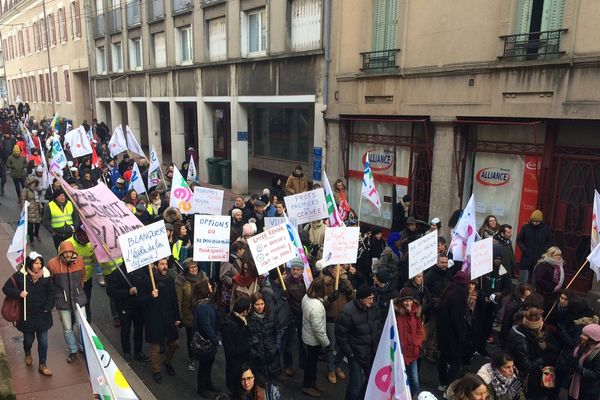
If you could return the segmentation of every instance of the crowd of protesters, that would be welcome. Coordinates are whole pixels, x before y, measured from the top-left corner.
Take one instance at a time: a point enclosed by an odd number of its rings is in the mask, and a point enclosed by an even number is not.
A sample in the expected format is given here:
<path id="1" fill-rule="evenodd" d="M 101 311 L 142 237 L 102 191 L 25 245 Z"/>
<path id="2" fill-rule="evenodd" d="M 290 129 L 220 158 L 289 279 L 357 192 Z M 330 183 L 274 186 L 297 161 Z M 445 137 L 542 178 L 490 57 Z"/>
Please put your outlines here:
<path id="1" fill-rule="evenodd" d="M 232 218 L 229 262 L 193 262 L 193 218 L 169 206 L 169 194 L 174 168 L 167 165 L 160 183 L 143 196 L 128 188 L 134 158 L 126 154 L 113 159 L 106 145 L 111 135 L 107 126 L 94 120 L 90 128 L 100 160 L 92 167 L 90 158 L 73 159 L 65 145 L 69 165 L 64 172 L 68 184 L 79 189 L 105 183 L 144 225 L 164 219 L 173 255 L 153 264 L 155 288 L 146 268 L 128 273 L 121 258 L 114 263 L 99 264 L 74 206 L 56 180 L 42 188 L 38 158 L 47 156 L 52 135 L 65 136 L 66 121 L 53 133 L 46 118 L 39 121 L 16 112 L 2 112 L 1 168 L 3 196 L 7 173 L 13 179 L 19 202 L 29 201 L 29 243 L 40 241 L 39 230 L 41 223 L 52 235 L 57 252 L 47 261 L 34 251 L 25 260 L 22 273 L 17 273 L 2 287 L 6 296 L 27 300 L 27 321 L 21 320 L 15 325 L 24 335 L 25 364 L 32 365 L 31 347 L 37 337 L 40 374 L 51 376 L 46 357 L 53 308 L 57 308 L 67 346 L 67 363 L 72 363 L 82 349 L 73 332 L 73 310 L 76 304 L 85 308 L 89 320 L 93 276 L 107 289 L 115 328 L 120 328 L 122 353 L 126 361 L 149 362 L 156 384 L 177 373 L 172 359 L 181 346 L 187 357 L 186 369 L 197 373 L 197 393 L 205 399 L 228 395 L 236 399 L 280 399 L 284 376 L 303 375 L 302 393 L 312 397 L 323 397 L 323 382 L 333 385 L 345 382 L 346 400 L 363 399 L 388 308 L 393 303 L 408 381 L 414 397 L 425 400 L 436 397 L 421 390 L 419 375 L 423 359 L 437 364 L 439 389 L 447 399 L 557 399 L 562 388 L 567 389 L 569 398 L 583 400 L 600 398 L 600 320 L 582 297 L 565 288 L 562 251 L 554 245 L 540 209 L 533 212 L 528 223 L 519 230 L 516 240 L 523 257 L 518 265 L 513 250 L 513 227 L 487 215 L 478 233 L 482 238 L 493 237 L 493 271 L 473 281 L 452 258 L 446 239 L 439 234 L 437 263 L 424 273 L 408 278 L 409 244 L 442 226 L 439 217 L 425 223 L 414 218 L 409 194 L 396 203 L 390 232 L 362 223 L 356 264 L 340 266 L 339 286 L 335 285 L 338 269 L 321 261 L 327 219 L 298 227 L 314 278 L 308 288 L 303 277 L 304 263 L 299 257 L 265 275 L 259 275 L 246 240 L 264 230 L 265 217 L 283 216 L 286 196 L 307 191 L 311 186 L 300 165 L 288 177 L 274 176 L 271 187 L 245 198 L 238 196 L 227 212 Z M 334 182 L 334 198 L 348 226 L 358 225 L 356 214 L 348 204 L 343 180 Z M 18 125 L 19 117 L 32 134 L 37 151 L 26 158 Z M 215 355 L 224 352 L 226 387 L 220 388 L 213 383 Z M 145 158 L 135 157 L 145 183 L 149 165 Z M 471 362 L 476 355 L 490 360 L 480 368 L 472 369 Z M 319 376 L 317 364 L 320 358 L 326 362 L 326 375 Z M 187 162 L 182 165 L 182 176 L 187 176 Z M 448 223 L 456 223 L 459 212 Z"/>

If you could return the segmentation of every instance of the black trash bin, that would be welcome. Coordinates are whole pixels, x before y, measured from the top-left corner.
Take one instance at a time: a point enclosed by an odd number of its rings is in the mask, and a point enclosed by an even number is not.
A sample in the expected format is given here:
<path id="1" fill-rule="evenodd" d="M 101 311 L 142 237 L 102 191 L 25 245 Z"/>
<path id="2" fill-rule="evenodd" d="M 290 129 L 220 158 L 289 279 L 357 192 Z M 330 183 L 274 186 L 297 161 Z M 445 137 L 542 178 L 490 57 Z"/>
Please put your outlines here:
<path id="1" fill-rule="evenodd" d="M 222 184 L 224 188 L 231 189 L 232 187 L 231 166 L 231 160 L 223 160 L 218 163 L 220 167 L 221 171 Z"/>
<path id="2" fill-rule="evenodd" d="M 220 185 L 222 184 L 221 172 L 221 167 L 217 164 L 224 159 L 221 157 L 211 157 L 206 159 L 207 163 L 209 179 L 209 184 Z"/>

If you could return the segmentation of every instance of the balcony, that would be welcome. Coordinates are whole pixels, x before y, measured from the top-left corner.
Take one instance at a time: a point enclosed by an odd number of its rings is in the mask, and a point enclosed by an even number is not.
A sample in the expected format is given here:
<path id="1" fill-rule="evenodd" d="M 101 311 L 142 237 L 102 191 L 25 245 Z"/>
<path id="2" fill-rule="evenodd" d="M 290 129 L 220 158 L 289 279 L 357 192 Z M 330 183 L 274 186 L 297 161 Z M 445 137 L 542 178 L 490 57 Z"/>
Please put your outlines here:
<path id="1" fill-rule="evenodd" d="M 148 0 L 148 22 L 152 22 L 164 19 L 165 17 L 165 13 L 164 0 Z"/>
<path id="2" fill-rule="evenodd" d="M 400 49 L 391 49 L 382 51 L 364 52 L 360 53 L 362 60 L 362 64 L 361 71 L 372 72 L 387 72 L 398 69 L 398 66 L 396 64 L 396 53 L 400 51 Z"/>
<path id="3" fill-rule="evenodd" d="M 185 13 L 191 11 L 193 6 L 192 0 L 171 0 L 172 2 L 172 13 L 173 15 Z"/>
<path id="4" fill-rule="evenodd" d="M 561 29 L 550 31 L 532 32 L 520 34 L 499 36 L 504 42 L 503 55 L 498 57 L 500 59 L 517 60 L 519 61 L 530 60 L 549 59 L 558 57 L 565 52 L 560 50 L 561 36 L 568 31 L 566 29 Z"/>
<path id="5" fill-rule="evenodd" d="M 99 14 L 94 17 L 92 22 L 93 34 L 94 38 L 99 38 L 104 36 L 106 32 L 105 27 L 105 21 L 104 14 Z"/>
<path id="6" fill-rule="evenodd" d="M 141 9 L 140 0 L 135 0 L 126 4 L 126 22 L 128 28 L 135 27 L 141 25 Z"/>
<path id="7" fill-rule="evenodd" d="M 109 34 L 113 34 L 121 31 L 122 27 L 121 13 L 121 9 L 120 8 L 116 8 L 108 12 L 108 32 Z"/>

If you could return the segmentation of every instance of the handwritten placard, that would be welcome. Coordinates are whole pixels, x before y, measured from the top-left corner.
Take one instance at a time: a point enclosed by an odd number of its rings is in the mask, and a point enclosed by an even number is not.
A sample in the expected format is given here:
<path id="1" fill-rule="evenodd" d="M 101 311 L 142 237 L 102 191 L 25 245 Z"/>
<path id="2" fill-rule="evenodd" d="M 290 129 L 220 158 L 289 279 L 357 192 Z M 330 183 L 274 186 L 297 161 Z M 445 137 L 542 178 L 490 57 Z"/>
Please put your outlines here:
<path id="1" fill-rule="evenodd" d="M 409 278 L 412 278 L 418 274 L 423 272 L 430 267 L 436 264 L 438 254 L 437 249 L 438 231 L 434 231 L 409 244 Z"/>
<path id="2" fill-rule="evenodd" d="M 293 247 L 286 225 L 278 225 L 248 239 L 248 244 L 257 268 L 259 274 L 263 274 L 278 266 L 287 262 L 296 257 L 296 253 Z"/>
<path id="3" fill-rule="evenodd" d="M 287 223 L 286 222 L 284 217 L 265 217 L 265 229 L 269 229 L 276 226 Z M 298 225 L 296 219 L 292 217 L 288 217 L 289 220 L 291 225 L 297 227 Z"/>
<path id="4" fill-rule="evenodd" d="M 119 236 L 118 240 L 123 256 L 127 272 L 132 272 L 149 264 L 171 255 L 171 251 L 165 227 L 164 220 L 159 221 Z"/>
<path id="5" fill-rule="evenodd" d="M 194 193 L 192 203 L 192 213 L 197 214 L 222 215 L 223 200 L 224 196 L 224 191 L 222 190 L 196 186 L 194 189 Z"/>
<path id="6" fill-rule="evenodd" d="M 194 220 L 194 230 L 193 257 L 194 261 L 229 261 L 231 217 L 218 215 L 195 215 Z"/>
<path id="7" fill-rule="evenodd" d="M 328 216 L 324 192 L 322 188 L 286 197 L 284 199 L 288 214 L 291 217 L 296 218 L 298 224 L 302 224 L 318 220 L 327 218 Z"/>
<path id="8" fill-rule="evenodd" d="M 474 279 L 493 271 L 493 238 L 491 237 L 473 243 L 471 251 L 471 279 Z"/>
<path id="9" fill-rule="evenodd" d="M 360 232 L 359 231 L 359 227 L 326 227 L 323 249 L 323 259 L 327 265 L 355 263 L 356 264 Z"/>

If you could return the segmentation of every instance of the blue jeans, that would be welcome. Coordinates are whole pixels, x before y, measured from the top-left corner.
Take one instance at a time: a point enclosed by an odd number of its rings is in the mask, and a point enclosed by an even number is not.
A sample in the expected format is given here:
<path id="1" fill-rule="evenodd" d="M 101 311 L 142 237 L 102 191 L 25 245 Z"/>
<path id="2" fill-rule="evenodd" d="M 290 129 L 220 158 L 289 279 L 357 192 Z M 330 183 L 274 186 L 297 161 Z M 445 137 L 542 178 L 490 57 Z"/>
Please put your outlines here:
<path id="1" fill-rule="evenodd" d="M 23 345 L 25 353 L 30 353 L 36 336 L 37 334 L 38 346 L 39 365 L 46 364 L 47 359 L 48 341 L 48 330 L 39 332 L 23 332 L 24 338 Z"/>
<path id="2" fill-rule="evenodd" d="M 360 365 L 355 359 L 351 358 L 349 361 L 349 374 L 347 387 L 346 389 L 345 400 L 359 400 L 364 398 L 365 390 L 366 388 L 364 380 L 366 375 Z"/>
<path id="3" fill-rule="evenodd" d="M 411 392 L 412 396 L 420 394 L 419 372 L 418 361 L 417 359 L 410 364 L 406 366 L 406 371 L 408 380 L 410 387 Z"/>
<path id="4" fill-rule="evenodd" d="M 70 309 L 66 310 L 58 310 L 59 317 L 62 323 L 64 336 L 69 350 L 69 353 L 73 354 L 78 352 L 78 349 L 83 351 L 83 347 L 81 343 L 78 346 L 73 330 L 72 313 Z M 81 323 L 79 320 L 79 316 L 75 312 L 76 322 L 80 327 Z M 82 309 L 85 316 L 85 308 Z"/>
<path id="5" fill-rule="evenodd" d="M 336 345 L 334 329 L 335 329 L 335 322 L 326 322 L 326 333 L 328 338 L 330 342 L 329 346 L 325 348 L 325 353 L 327 365 L 327 372 L 334 372 L 337 365 L 343 361 L 343 354 L 338 350 L 336 354 Z"/>

